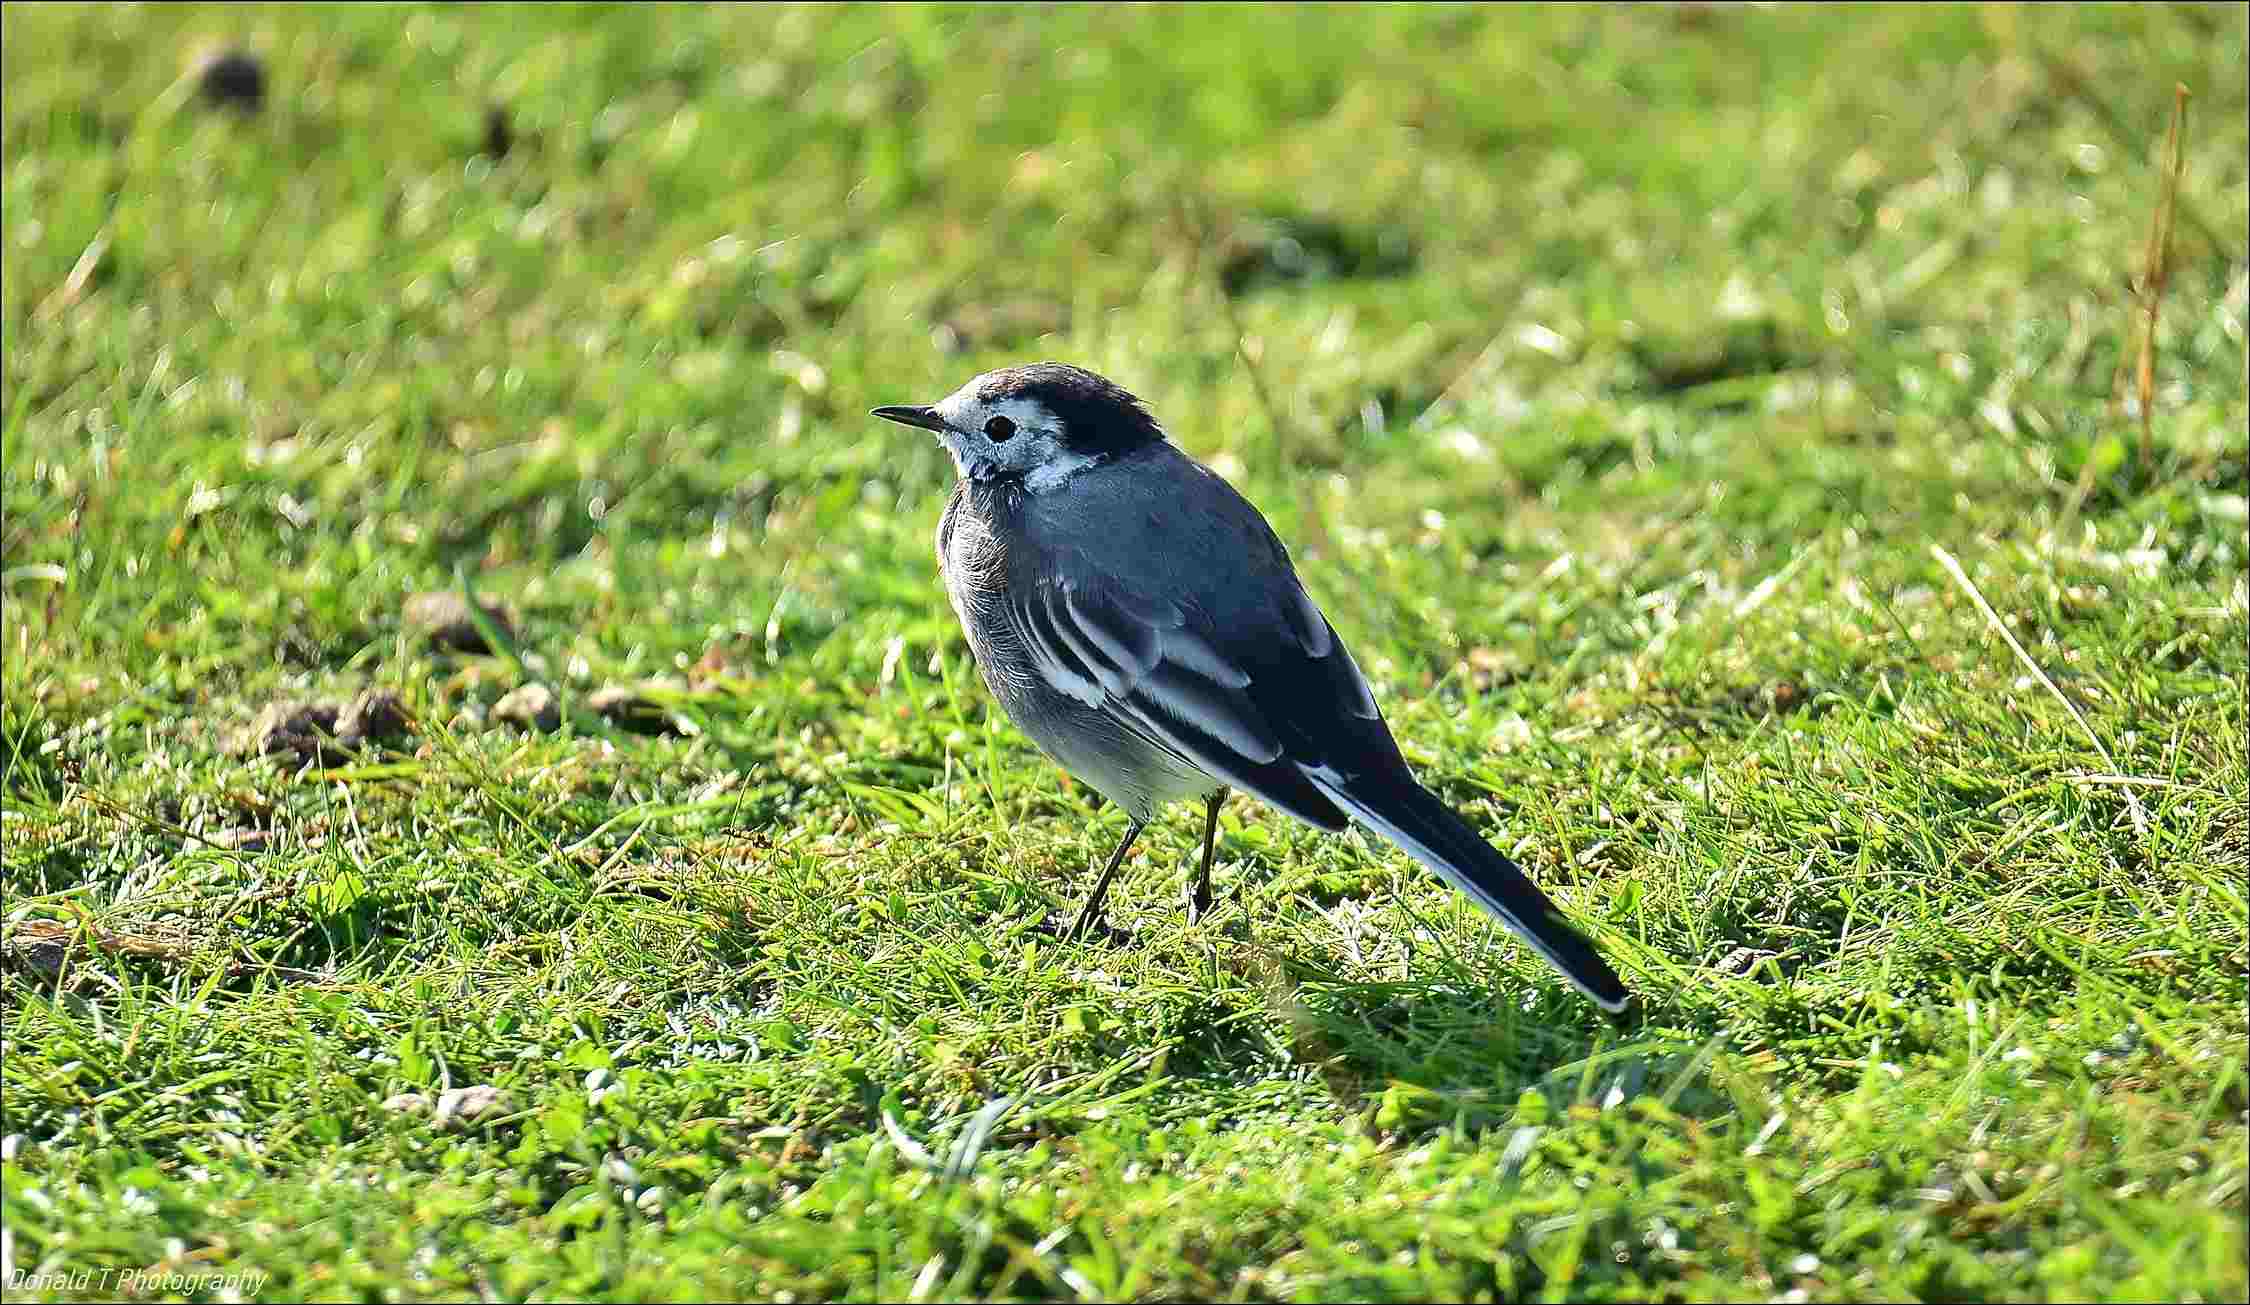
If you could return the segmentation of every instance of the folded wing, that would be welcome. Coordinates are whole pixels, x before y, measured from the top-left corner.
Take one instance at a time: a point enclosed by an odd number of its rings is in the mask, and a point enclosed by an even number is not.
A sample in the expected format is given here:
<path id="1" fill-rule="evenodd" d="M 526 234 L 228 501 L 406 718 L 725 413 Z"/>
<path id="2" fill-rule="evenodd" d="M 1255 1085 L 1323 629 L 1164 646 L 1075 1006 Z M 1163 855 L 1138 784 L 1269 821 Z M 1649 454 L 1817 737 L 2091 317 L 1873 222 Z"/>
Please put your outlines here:
<path id="1" fill-rule="evenodd" d="M 1049 579 L 1031 586 L 1018 603 L 1015 622 L 1034 666 L 1054 687 L 1110 714 L 1154 744 L 1318 827 L 1340 830 L 1347 817 L 1300 769 L 1348 742 L 1322 723 L 1346 718 L 1380 736 L 1382 749 L 1396 755 L 1358 671 L 1308 598 L 1302 606 L 1317 626 L 1298 626 L 1302 637 L 1285 646 L 1234 647 L 1207 614 L 1177 602 L 1127 593 L 1110 586 Z"/>

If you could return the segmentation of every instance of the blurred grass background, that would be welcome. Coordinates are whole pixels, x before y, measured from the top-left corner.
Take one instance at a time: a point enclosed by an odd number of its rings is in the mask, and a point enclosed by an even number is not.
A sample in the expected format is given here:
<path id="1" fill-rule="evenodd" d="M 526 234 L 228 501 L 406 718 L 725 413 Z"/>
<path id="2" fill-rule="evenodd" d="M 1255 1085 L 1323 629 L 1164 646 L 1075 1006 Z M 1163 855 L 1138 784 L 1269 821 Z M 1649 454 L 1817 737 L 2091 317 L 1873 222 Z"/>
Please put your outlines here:
<path id="1" fill-rule="evenodd" d="M 257 1271 L 269 1298 L 2242 1298 L 2245 1282 L 2246 305 L 2243 7 L 116 7 L 6 9 L 0 627 L 5 1193 L 0 1269 Z M 988 707 L 938 587 L 929 541 L 951 471 L 934 445 L 863 417 L 871 404 L 931 400 L 984 367 L 1052 356 L 1115 376 L 1274 518 L 1422 772 L 1597 931 L 1650 1009 L 1622 1034 L 1403 857 L 1230 805 L 1219 879 L 1244 905 L 1191 928 L 1176 907 L 1195 822 L 1153 829 L 1113 903 L 1130 945 L 1057 945 L 1036 926 L 1077 901 L 1116 829 Z M 2144 445 L 2136 372 L 2174 86 L 2190 92 Z M 502 627 L 434 639 L 409 597 L 471 588 Z M 349 747 L 305 724 L 376 692 L 400 714 Z M 263 96 L 215 103 L 200 70 L 224 49 L 255 54 Z M 513 723 L 533 682 L 553 691 L 557 729 Z"/>

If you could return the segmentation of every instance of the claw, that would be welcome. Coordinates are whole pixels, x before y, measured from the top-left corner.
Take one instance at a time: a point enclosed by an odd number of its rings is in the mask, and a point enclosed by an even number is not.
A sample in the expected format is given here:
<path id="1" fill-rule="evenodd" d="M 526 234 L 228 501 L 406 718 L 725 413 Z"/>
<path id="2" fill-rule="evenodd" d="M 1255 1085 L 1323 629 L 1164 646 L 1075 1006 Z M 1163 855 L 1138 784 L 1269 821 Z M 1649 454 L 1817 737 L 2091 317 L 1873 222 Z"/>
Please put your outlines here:
<path id="1" fill-rule="evenodd" d="M 1188 895 L 1187 904 L 1187 917 L 1190 925 L 1198 923 L 1212 910 L 1213 897 L 1208 880 L 1199 877 Z"/>
<path id="2" fill-rule="evenodd" d="M 1123 945 L 1132 941 L 1132 934 L 1110 924 L 1100 916 L 1089 922 L 1082 917 L 1066 927 L 1059 924 L 1056 916 L 1049 914 L 1030 926 L 1030 932 L 1062 942 L 1075 942 L 1080 941 L 1113 945 Z"/>

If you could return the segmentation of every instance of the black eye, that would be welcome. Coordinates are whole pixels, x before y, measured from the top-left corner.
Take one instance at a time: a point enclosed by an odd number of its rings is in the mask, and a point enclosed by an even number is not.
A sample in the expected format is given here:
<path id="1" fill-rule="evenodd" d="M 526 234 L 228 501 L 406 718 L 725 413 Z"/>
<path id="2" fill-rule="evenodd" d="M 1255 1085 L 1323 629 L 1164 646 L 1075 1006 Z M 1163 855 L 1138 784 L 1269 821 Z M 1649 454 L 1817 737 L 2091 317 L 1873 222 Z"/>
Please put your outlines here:
<path id="1" fill-rule="evenodd" d="M 1016 434 L 1016 424 L 1006 416 L 994 416 L 984 425 L 984 432 L 990 440 L 996 443 L 1006 441 Z"/>

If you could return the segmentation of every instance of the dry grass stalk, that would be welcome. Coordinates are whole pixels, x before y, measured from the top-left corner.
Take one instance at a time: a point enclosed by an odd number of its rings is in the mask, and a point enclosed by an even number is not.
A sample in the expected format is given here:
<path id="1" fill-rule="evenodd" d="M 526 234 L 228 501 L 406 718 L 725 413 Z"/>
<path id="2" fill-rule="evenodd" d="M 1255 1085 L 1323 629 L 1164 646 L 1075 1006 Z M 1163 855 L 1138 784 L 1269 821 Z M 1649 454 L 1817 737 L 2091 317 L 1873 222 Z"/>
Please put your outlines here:
<path id="1" fill-rule="evenodd" d="M 2173 233 L 2184 166 L 2183 140 L 2185 108 L 2189 93 L 2185 86 L 2176 84 L 2174 110 L 2166 139 L 2167 166 L 2144 253 L 2142 271 L 2134 287 L 2142 307 L 2142 331 L 2136 366 L 2136 384 L 2141 426 L 2141 456 L 2144 469 L 2154 469 L 2152 418 L 2157 329 L 2163 296 L 2168 283 Z"/>

